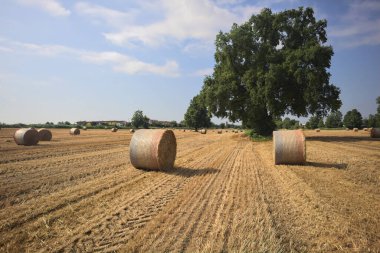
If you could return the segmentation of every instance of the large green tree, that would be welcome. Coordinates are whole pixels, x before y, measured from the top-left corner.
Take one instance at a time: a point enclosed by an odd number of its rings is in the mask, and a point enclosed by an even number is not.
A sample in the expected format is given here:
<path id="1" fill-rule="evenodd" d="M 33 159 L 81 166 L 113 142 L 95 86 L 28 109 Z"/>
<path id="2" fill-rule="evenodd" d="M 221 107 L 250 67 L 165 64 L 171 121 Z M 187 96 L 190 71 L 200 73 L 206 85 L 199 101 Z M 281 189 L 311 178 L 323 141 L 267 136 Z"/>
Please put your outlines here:
<path id="1" fill-rule="evenodd" d="M 323 119 L 319 116 L 315 115 L 310 117 L 308 122 L 306 124 L 307 128 L 311 129 L 315 129 L 319 127 L 321 121 L 321 119 L 323 124 Z"/>
<path id="2" fill-rule="evenodd" d="M 149 119 L 145 114 L 144 116 L 143 111 L 139 110 L 137 110 L 133 115 L 132 120 L 131 118 L 131 123 L 133 127 L 138 128 L 140 127 L 147 128 L 149 127 Z"/>
<path id="3" fill-rule="evenodd" d="M 197 130 L 202 127 L 209 127 L 211 124 L 211 119 L 203 99 L 200 95 L 196 95 L 191 101 L 186 113 L 185 112 L 184 118 L 185 122 L 188 127 L 194 128 Z"/>
<path id="4" fill-rule="evenodd" d="M 325 124 L 327 128 L 335 128 L 342 127 L 342 118 L 343 116 L 341 112 L 340 111 L 336 111 L 336 112 L 329 113 L 331 114 L 326 118 L 326 122 Z"/>
<path id="5" fill-rule="evenodd" d="M 360 128 L 362 124 L 362 116 L 360 112 L 356 109 L 354 109 L 352 110 L 347 112 L 344 117 L 343 122 L 345 126 L 345 127 L 350 128 Z"/>
<path id="6" fill-rule="evenodd" d="M 327 20 L 316 20 L 312 8 L 300 8 L 276 13 L 272 13 L 271 9 L 263 9 L 260 14 L 252 16 L 247 22 L 240 25 L 234 24 L 229 32 L 225 33 L 220 32 L 216 37 L 215 64 L 213 74 L 205 78 L 201 93 L 205 98 L 206 104 L 211 113 L 218 117 L 226 117 L 233 122 L 241 120 L 244 126 L 254 129 L 258 133 L 264 135 L 270 135 L 275 127 L 274 119 L 287 114 L 299 116 L 306 116 L 311 113 L 317 115 L 326 116 L 329 111 L 339 109 L 341 105 L 339 97 L 340 89 L 330 83 L 330 75 L 327 70 L 330 66 L 333 53 L 332 47 L 325 44 L 327 40 L 326 32 Z"/>

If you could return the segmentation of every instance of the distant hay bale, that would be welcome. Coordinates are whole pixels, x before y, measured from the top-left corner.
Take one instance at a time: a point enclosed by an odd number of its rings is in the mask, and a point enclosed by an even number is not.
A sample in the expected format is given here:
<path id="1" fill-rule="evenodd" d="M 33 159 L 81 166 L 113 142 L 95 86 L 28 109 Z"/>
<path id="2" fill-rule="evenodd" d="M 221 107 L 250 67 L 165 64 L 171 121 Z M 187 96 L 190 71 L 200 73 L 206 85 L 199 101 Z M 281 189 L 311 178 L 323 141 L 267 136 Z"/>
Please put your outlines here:
<path id="1" fill-rule="evenodd" d="M 370 136 L 373 138 L 380 138 L 380 128 L 372 128 L 370 132 Z"/>
<path id="2" fill-rule="evenodd" d="M 183 132 L 186 132 L 185 128 L 184 130 L 183 128 Z"/>
<path id="3" fill-rule="evenodd" d="M 274 162 L 276 165 L 281 164 L 304 164 L 306 161 L 306 147 L 305 136 L 301 130 L 291 130 L 287 131 L 273 131 Z"/>
<path id="4" fill-rule="evenodd" d="M 135 168 L 144 169 L 158 169 L 162 170 L 169 169 L 173 168 L 175 160 L 177 147 L 176 140 L 174 133 L 170 130 L 150 129 L 142 129 L 133 134 L 130 144 L 130 160 L 132 164 Z"/>
<path id="5" fill-rule="evenodd" d="M 315 129 L 316 132 L 320 132 L 320 129 Z"/>
<path id="6" fill-rule="evenodd" d="M 86 130 L 85 131 L 88 129 L 86 128 L 88 127 L 84 126 L 83 125 L 82 130 Z"/>
<path id="7" fill-rule="evenodd" d="M 41 129 L 39 129 L 38 132 L 39 137 L 39 141 L 51 141 L 52 137 L 52 134 L 50 130 L 43 128 Z"/>
<path id="8" fill-rule="evenodd" d="M 130 129 L 130 133 L 134 133 L 136 131 L 134 129 Z"/>
<path id="9" fill-rule="evenodd" d="M 207 130 L 205 129 L 201 129 L 200 132 L 202 134 L 206 134 L 207 132 Z"/>
<path id="10" fill-rule="evenodd" d="M 355 132 L 358 132 L 358 128 L 353 128 L 354 133 Z"/>
<path id="11" fill-rule="evenodd" d="M 15 142 L 19 145 L 23 145 L 27 146 L 36 145 L 39 141 L 39 135 L 37 130 L 33 128 L 22 128 L 20 129 L 19 129 L 15 132 L 13 137 Z"/>
<path id="12" fill-rule="evenodd" d="M 363 131 L 368 131 L 368 128 L 363 128 Z"/>
<path id="13" fill-rule="evenodd" d="M 350 129 L 348 128 L 346 128 L 346 131 L 350 131 Z"/>
<path id="14" fill-rule="evenodd" d="M 113 132 L 117 132 L 119 130 L 116 128 L 112 128 L 111 131 Z"/>
<path id="15" fill-rule="evenodd" d="M 222 130 L 218 130 L 217 132 L 218 134 L 222 134 Z"/>
<path id="16" fill-rule="evenodd" d="M 70 131 L 70 135 L 80 135 L 80 129 L 78 128 L 71 128 Z"/>

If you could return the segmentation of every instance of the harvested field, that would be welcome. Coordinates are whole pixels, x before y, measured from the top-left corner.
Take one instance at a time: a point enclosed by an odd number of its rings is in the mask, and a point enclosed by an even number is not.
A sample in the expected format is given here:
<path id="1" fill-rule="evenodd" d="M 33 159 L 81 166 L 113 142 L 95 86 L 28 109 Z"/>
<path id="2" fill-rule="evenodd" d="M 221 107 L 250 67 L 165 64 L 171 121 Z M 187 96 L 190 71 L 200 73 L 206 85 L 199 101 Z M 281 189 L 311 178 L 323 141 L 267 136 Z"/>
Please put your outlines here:
<path id="1" fill-rule="evenodd" d="M 35 146 L 17 146 L 12 137 L 15 129 L 2 129 L 0 133 L 0 251 L 58 252 L 166 251 L 183 252 L 237 251 L 252 252 L 380 252 L 380 139 L 369 138 L 369 132 L 335 131 L 305 131 L 307 145 L 307 162 L 305 166 L 289 165 L 273 165 L 273 142 L 252 142 L 242 134 L 209 132 L 206 136 L 195 132 L 174 130 L 177 140 L 177 157 L 174 169 L 167 171 L 147 171 L 135 169 L 129 161 L 129 145 L 132 135 L 127 129 L 112 133 L 108 130 L 87 130 L 76 136 L 70 136 L 67 129 L 60 130 L 52 129 L 53 138 L 51 142 L 43 142 Z"/>

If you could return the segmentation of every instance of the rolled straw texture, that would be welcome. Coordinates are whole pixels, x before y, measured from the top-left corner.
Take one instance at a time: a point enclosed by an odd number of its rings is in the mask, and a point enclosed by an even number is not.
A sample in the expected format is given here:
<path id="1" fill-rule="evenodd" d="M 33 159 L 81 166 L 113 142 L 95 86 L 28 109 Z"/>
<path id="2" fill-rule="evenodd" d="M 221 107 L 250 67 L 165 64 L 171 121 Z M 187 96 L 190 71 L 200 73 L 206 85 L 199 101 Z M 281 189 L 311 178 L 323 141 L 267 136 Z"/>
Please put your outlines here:
<path id="1" fill-rule="evenodd" d="M 373 138 L 380 138 L 380 128 L 372 128 L 370 132 L 370 136 Z"/>
<path id="2" fill-rule="evenodd" d="M 73 135 L 80 135 L 80 130 L 77 128 L 71 128 L 70 130 L 70 134 Z"/>
<path id="3" fill-rule="evenodd" d="M 24 128 L 17 130 L 14 134 L 14 141 L 19 145 L 26 145 L 24 146 L 36 145 L 39 141 L 39 135 L 37 130 L 33 128 Z"/>
<path id="4" fill-rule="evenodd" d="M 130 159 L 133 166 L 140 169 L 151 169 L 162 170 L 169 169 L 173 168 L 176 156 L 176 149 L 177 145 L 175 136 L 172 130 L 163 130 L 159 129 L 155 130 L 151 129 L 141 129 L 133 134 L 130 144 Z"/>
<path id="5" fill-rule="evenodd" d="M 304 164 L 306 161 L 306 147 L 305 136 L 301 130 L 290 130 L 286 131 L 274 131 L 273 134 L 274 160 L 275 164 Z"/>
<path id="6" fill-rule="evenodd" d="M 38 130 L 39 137 L 39 141 L 51 141 L 52 137 L 52 134 L 50 130 L 43 128 Z"/>

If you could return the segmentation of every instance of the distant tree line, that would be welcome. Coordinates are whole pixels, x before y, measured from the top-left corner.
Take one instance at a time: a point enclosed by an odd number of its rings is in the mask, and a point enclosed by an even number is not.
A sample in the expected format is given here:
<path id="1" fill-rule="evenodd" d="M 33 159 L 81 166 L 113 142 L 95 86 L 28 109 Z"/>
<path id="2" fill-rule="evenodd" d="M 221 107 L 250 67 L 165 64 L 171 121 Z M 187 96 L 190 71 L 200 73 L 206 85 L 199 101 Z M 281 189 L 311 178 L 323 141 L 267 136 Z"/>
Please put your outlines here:
<path id="1" fill-rule="evenodd" d="M 324 128 L 340 128 L 344 127 L 352 129 L 353 128 L 361 128 L 380 127 L 380 97 L 376 98 L 377 108 L 377 112 L 374 114 L 369 114 L 368 118 L 363 118 L 361 114 L 357 109 L 353 109 L 349 111 L 343 116 L 340 111 L 336 111 L 331 113 L 327 116 L 325 122 L 322 117 L 318 116 L 314 116 L 310 117 L 308 122 L 304 126 L 309 129 Z"/>

